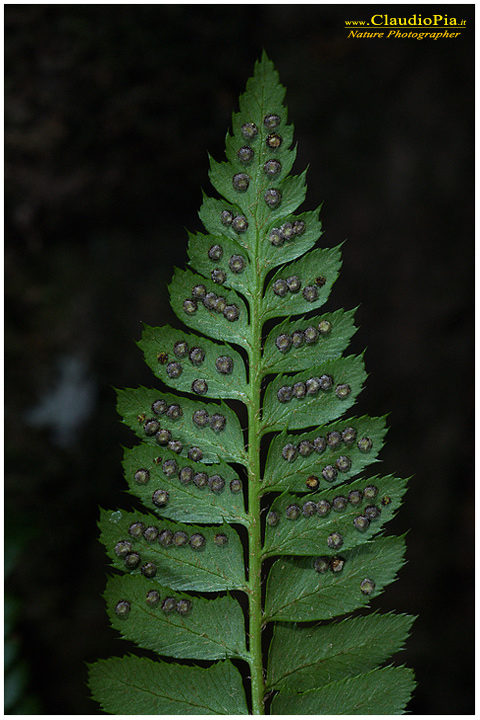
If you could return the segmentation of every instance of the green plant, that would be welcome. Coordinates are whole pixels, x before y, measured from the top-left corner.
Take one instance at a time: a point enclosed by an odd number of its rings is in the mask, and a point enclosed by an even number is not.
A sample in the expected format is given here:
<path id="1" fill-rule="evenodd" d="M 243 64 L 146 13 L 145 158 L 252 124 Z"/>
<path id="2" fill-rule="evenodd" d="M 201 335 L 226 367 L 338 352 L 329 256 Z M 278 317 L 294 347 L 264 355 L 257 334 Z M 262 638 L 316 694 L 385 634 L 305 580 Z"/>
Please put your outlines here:
<path id="1" fill-rule="evenodd" d="M 376 613 L 327 622 L 366 606 L 395 576 L 404 561 L 404 538 L 382 534 L 383 526 L 398 510 L 407 483 L 392 476 L 357 477 L 377 457 L 386 433 L 385 418 L 341 418 L 353 405 L 365 379 L 363 357 L 341 356 L 354 332 L 353 312 L 314 313 L 327 299 L 340 267 L 340 250 L 314 247 L 322 233 L 317 211 L 294 214 L 306 196 L 305 175 L 289 176 L 295 157 L 292 126 L 287 123 L 283 89 L 271 62 L 264 54 L 240 101 L 240 112 L 233 115 L 233 133 L 226 138 L 227 163 L 211 162 L 210 179 L 222 199 L 205 197 L 199 214 L 208 234 L 189 235 L 189 269 L 176 271 L 170 289 L 172 308 L 195 334 L 168 327 L 146 328 L 139 344 L 155 376 L 176 393 L 144 389 L 119 391 L 118 411 L 143 442 L 125 453 L 124 467 L 129 489 L 150 512 L 102 512 L 101 536 L 116 572 L 110 577 L 105 595 L 112 625 L 128 640 L 169 660 L 132 656 L 99 661 L 90 668 L 90 690 L 106 711 L 116 714 L 264 714 L 266 705 L 272 714 L 402 714 L 414 686 L 413 672 L 405 667 L 382 666 L 403 644 L 414 618 L 405 615 Z M 268 628 L 274 628 L 268 650 Z"/>

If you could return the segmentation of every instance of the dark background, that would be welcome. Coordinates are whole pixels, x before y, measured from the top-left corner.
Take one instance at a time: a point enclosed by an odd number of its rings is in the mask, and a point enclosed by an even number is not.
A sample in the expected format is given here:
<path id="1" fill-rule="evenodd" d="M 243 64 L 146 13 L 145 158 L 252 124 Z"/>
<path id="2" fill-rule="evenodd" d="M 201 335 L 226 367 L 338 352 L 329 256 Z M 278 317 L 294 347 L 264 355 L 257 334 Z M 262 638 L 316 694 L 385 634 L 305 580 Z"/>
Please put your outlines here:
<path id="1" fill-rule="evenodd" d="M 408 563 L 375 606 L 419 615 L 401 661 L 415 668 L 419 685 L 409 710 L 424 714 L 473 714 L 473 157 L 473 5 L 441 6 L 434 11 L 469 21 L 458 39 L 347 40 L 344 19 L 368 18 L 376 11 L 392 16 L 433 15 L 434 6 L 234 5 L 11 5 L 5 6 L 6 332 L 6 545 L 13 567 L 7 582 L 7 597 L 16 598 L 19 613 L 13 634 L 28 682 L 23 693 L 37 714 L 94 714 L 99 710 L 88 698 L 85 663 L 123 651 L 108 623 L 102 600 L 106 559 L 97 539 L 98 507 L 126 506 L 121 468 L 122 447 L 134 441 L 116 416 L 114 387 L 154 384 L 136 345 L 142 321 L 156 326 L 172 319 L 166 287 L 174 265 L 186 261 L 186 229 L 200 230 L 201 187 L 209 192 L 207 151 L 221 160 L 230 117 L 263 46 L 279 70 L 299 146 L 297 171 L 310 164 L 306 210 L 323 200 L 324 244 L 330 247 L 344 240 L 344 266 L 327 308 L 359 306 L 353 352 L 365 351 L 369 379 L 357 407 L 359 413 L 391 414 L 382 470 L 412 477 L 405 505 L 389 530 L 408 533 Z"/>

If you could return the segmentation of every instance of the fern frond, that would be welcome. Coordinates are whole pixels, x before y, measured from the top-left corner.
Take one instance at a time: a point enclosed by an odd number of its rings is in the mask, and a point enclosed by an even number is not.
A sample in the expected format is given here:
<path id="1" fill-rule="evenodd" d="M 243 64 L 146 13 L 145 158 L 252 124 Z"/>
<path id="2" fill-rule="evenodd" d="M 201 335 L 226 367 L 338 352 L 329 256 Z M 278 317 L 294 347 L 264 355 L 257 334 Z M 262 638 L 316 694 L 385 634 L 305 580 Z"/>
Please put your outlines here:
<path id="1" fill-rule="evenodd" d="M 117 714 L 352 714 L 403 713 L 414 686 L 412 670 L 384 664 L 403 646 L 414 618 L 394 613 L 340 617 L 363 608 L 395 579 L 404 562 L 405 538 L 385 535 L 385 526 L 400 508 L 407 482 L 390 475 L 364 476 L 365 469 L 377 462 L 386 434 L 385 417 L 347 416 L 366 380 L 363 356 L 344 354 L 355 331 L 352 311 L 320 312 L 341 270 L 341 248 L 315 247 L 322 233 L 318 210 L 297 213 L 306 193 L 305 174 L 290 175 L 296 154 L 283 100 L 285 92 L 266 54 L 256 65 L 226 139 L 226 162 L 210 161 L 210 181 L 220 197 L 204 197 L 199 214 L 206 231 L 188 234 L 188 268 L 175 271 L 169 290 L 172 308 L 188 329 L 145 326 L 139 345 L 153 374 L 168 390 L 140 388 L 118 392 L 118 412 L 141 442 L 125 451 L 124 468 L 129 492 L 143 504 L 142 512 L 103 511 L 98 525 L 113 569 L 104 594 L 111 623 L 121 636 L 158 657 L 154 660 L 130 656 L 101 661 L 90 667 L 90 685 L 93 696 L 107 712 Z M 262 644 L 266 624 L 273 623 L 273 637 L 268 651 Z"/>

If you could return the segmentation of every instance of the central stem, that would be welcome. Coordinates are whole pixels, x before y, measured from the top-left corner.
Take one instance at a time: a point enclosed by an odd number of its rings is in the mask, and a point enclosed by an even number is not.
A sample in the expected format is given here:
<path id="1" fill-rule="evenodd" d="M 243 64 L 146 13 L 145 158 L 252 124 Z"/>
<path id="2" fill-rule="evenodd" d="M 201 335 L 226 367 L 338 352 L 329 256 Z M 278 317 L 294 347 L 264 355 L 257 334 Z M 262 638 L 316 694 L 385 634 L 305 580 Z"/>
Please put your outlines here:
<path id="1" fill-rule="evenodd" d="M 250 369 L 248 411 L 248 460 L 249 482 L 249 506 L 248 511 L 250 523 L 249 552 L 249 623 L 252 706 L 252 714 L 265 714 L 263 701 L 265 688 L 264 681 L 262 651 L 262 593 L 261 576 L 262 554 L 261 521 L 261 483 L 260 450 L 261 433 L 260 428 L 261 392 L 261 326 L 259 309 L 262 293 L 262 284 L 258 273 L 256 273 L 256 286 L 251 305 L 251 345 L 249 351 L 249 365 Z"/>

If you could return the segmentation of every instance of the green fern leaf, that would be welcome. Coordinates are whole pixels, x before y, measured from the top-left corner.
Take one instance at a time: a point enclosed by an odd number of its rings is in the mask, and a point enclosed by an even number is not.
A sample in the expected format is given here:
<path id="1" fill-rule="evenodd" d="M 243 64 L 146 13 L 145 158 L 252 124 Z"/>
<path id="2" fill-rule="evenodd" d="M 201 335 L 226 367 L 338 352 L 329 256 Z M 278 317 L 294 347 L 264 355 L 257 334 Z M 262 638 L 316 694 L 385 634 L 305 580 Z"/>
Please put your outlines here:
<path id="1" fill-rule="evenodd" d="M 172 348 L 175 343 L 186 343 L 187 348 L 195 348 L 198 342 L 198 336 L 165 326 L 160 329 L 146 326 L 141 339 L 138 343 L 139 347 L 144 351 L 145 360 L 157 378 L 170 387 L 174 386 L 177 391 L 190 392 L 194 381 L 198 378 L 198 370 L 196 365 L 190 362 L 182 364 L 182 372 L 178 378 L 172 379 L 169 374 L 175 374 L 167 362 L 161 362 L 165 348 Z M 204 397 L 212 398 L 237 399 L 245 402 L 247 395 L 246 369 L 241 355 L 232 347 L 228 346 L 228 354 L 232 361 L 232 371 L 227 375 L 219 373 L 216 365 L 221 357 L 225 356 L 226 344 L 218 344 L 202 337 L 201 349 L 205 352 L 205 358 L 201 364 L 202 370 L 202 378 L 206 381 L 207 387 L 204 393 Z M 174 355 L 170 362 L 175 362 L 179 359 Z"/>
<path id="2" fill-rule="evenodd" d="M 373 478 L 374 482 L 382 496 L 387 496 L 391 502 L 379 512 L 378 506 L 371 504 L 371 500 L 365 498 L 358 504 L 353 505 L 348 500 L 348 495 L 339 494 L 338 489 L 312 494 L 307 497 L 284 493 L 274 500 L 271 506 L 271 512 L 281 519 L 274 525 L 267 525 L 264 544 L 264 555 L 310 555 L 312 551 L 321 554 L 327 554 L 336 551 L 345 551 L 362 544 L 381 531 L 384 523 L 391 519 L 400 504 L 406 484 L 391 476 L 383 478 Z M 368 485 L 365 480 L 358 480 L 348 485 L 349 493 L 357 491 L 362 494 Z M 319 517 L 318 512 L 320 500 L 324 503 L 326 513 Z"/>
<path id="3" fill-rule="evenodd" d="M 248 713 L 241 675 L 230 661 L 221 661 L 207 668 L 191 666 L 182 666 L 131 656 L 99 661 L 90 667 L 90 685 L 93 696 L 97 698 L 103 710 L 110 714 L 185 715 L 213 715 L 217 714 L 240 715 Z"/>
<path id="4" fill-rule="evenodd" d="M 296 155 L 284 100 L 285 91 L 265 53 L 248 83 L 226 140 L 226 162 L 210 159 L 210 179 L 220 198 L 203 197 L 199 215 L 206 231 L 188 234 L 188 268 L 176 270 L 169 288 L 172 309 L 189 330 L 145 326 L 139 346 L 156 379 L 166 388 L 118 391 L 118 412 L 141 442 L 125 451 L 123 466 L 129 494 L 142 505 L 141 511 L 102 511 L 99 526 L 112 567 L 104 597 L 111 622 L 117 633 L 156 659 L 128 656 L 99 661 L 89 667 L 91 693 L 105 711 L 114 714 L 403 714 L 415 684 L 411 670 L 384 664 L 403 646 L 414 618 L 403 614 L 374 614 L 335 619 L 366 607 L 395 577 L 404 563 L 405 538 L 385 535 L 386 525 L 400 509 L 407 482 L 390 475 L 360 476 L 377 459 L 386 435 L 385 418 L 347 416 L 366 380 L 363 356 L 344 355 L 354 331 L 353 311 L 320 312 L 342 267 L 340 249 L 315 247 L 322 234 L 318 211 L 297 212 L 306 195 L 305 173 L 290 175 Z M 264 627 L 273 623 L 273 638 L 267 653 L 263 645 Z"/>
<path id="5" fill-rule="evenodd" d="M 209 592 L 234 589 L 245 589 L 246 585 L 243 558 L 243 549 L 238 533 L 229 525 L 206 527 L 163 521 L 159 525 L 157 516 L 137 513 L 115 513 L 103 512 L 100 522 L 101 538 L 116 570 L 128 569 L 133 575 L 148 577 L 156 582 L 161 578 L 165 585 L 176 590 L 189 590 Z M 201 543 L 199 547 L 191 538 L 196 538 Z M 154 538 L 146 531 L 153 528 Z M 217 535 L 221 535 L 222 541 L 218 542 Z"/>
<path id="6" fill-rule="evenodd" d="M 404 540 L 396 537 L 387 537 L 359 545 L 351 550 L 342 551 L 340 558 L 343 562 L 342 571 L 336 572 L 336 565 L 332 562 L 338 559 L 337 553 L 315 557 L 286 557 L 275 562 L 268 577 L 265 616 L 266 620 L 278 620 L 300 622 L 331 619 L 353 611 L 368 604 L 370 600 L 379 595 L 384 587 L 395 580 L 397 571 L 402 567 L 405 548 Z"/>
<path id="7" fill-rule="evenodd" d="M 293 366 L 297 370 L 306 370 L 318 363 L 328 360 L 338 358 L 347 346 L 355 331 L 353 323 L 353 311 L 347 312 L 340 310 L 333 313 L 325 313 L 314 320 L 307 317 L 301 317 L 294 320 L 289 319 L 277 324 L 269 334 L 266 340 L 262 360 L 262 365 L 264 373 L 271 373 L 290 372 Z M 317 328 L 320 323 L 327 328 L 334 327 L 334 332 L 330 331 L 325 335 L 321 335 Z M 278 344 L 283 348 L 282 341 L 276 341 L 286 335 L 287 351 L 279 349 Z M 309 328 L 310 341 L 306 344 L 304 333 Z M 293 345 L 288 338 L 295 338 L 299 345 Z"/>
<path id="8" fill-rule="evenodd" d="M 278 434 L 270 444 L 263 485 L 265 489 L 276 490 L 288 489 L 304 493 L 306 488 L 315 489 L 318 481 L 318 487 L 326 489 L 343 482 L 363 470 L 368 464 L 375 462 L 386 433 L 385 418 L 362 417 L 333 422 L 325 426 L 313 429 L 306 433 L 290 435 L 285 432 Z M 358 445 L 358 442 L 366 438 L 370 441 L 362 451 Z M 336 475 L 328 471 L 330 467 L 336 468 Z M 312 474 L 317 481 L 311 480 Z"/>
<path id="9" fill-rule="evenodd" d="M 390 658 L 392 654 L 401 650 L 410 630 L 414 618 L 406 615 L 395 615 L 390 613 L 383 615 L 376 614 L 346 619 L 339 623 L 332 623 L 314 627 L 300 627 L 294 624 L 277 623 L 275 629 L 269 652 L 267 687 L 274 689 L 285 689 L 298 692 L 319 688 L 347 677 L 359 675 L 381 664 Z"/>
<path id="10" fill-rule="evenodd" d="M 272 714 L 336 714 L 361 715 L 402 714 L 414 688 L 415 684 L 412 670 L 404 667 L 384 667 L 328 684 L 318 689 L 299 693 L 279 693 L 274 699 L 272 705 Z"/>
<path id="11" fill-rule="evenodd" d="M 229 657 L 246 658 L 246 647 L 243 611 L 238 601 L 229 596 L 221 596 L 211 599 L 200 597 L 195 598 L 195 613 L 190 610 L 190 597 L 185 593 L 171 592 L 171 588 L 164 588 L 157 584 L 153 590 L 149 579 L 132 575 L 125 577 L 114 576 L 109 579 L 105 595 L 109 615 L 113 626 L 127 639 L 135 641 L 140 647 L 154 651 L 160 655 L 178 658 L 217 660 Z M 127 617 L 119 616 L 115 611 L 118 598 L 124 594 L 129 598 L 130 610 Z M 183 615 L 175 611 L 174 600 L 177 605 L 181 600 L 186 611 Z M 170 604 L 172 610 L 165 612 Z M 166 603 L 166 597 L 171 601 Z"/>

